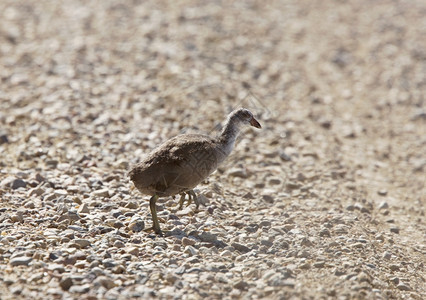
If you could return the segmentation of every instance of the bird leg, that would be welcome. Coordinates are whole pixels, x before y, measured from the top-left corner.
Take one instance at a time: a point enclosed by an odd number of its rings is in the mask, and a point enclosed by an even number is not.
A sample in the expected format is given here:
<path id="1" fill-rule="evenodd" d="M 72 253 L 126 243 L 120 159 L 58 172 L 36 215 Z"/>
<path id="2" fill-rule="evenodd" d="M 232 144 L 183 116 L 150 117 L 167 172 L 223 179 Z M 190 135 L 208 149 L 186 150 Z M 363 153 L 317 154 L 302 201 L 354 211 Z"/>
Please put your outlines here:
<path id="1" fill-rule="evenodd" d="M 179 201 L 179 205 L 178 210 L 180 210 L 184 207 L 183 206 L 185 199 L 185 193 L 182 193 Z"/>
<path id="2" fill-rule="evenodd" d="M 196 210 L 197 209 L 199 208 L 199 204 L 200 204 L 198 200 L 198 198 L 196 194 L 193 190 L 191 190 L 186 193 L 191 196 L 192 196 L 192 200 L 190 196 L 188 202 L 189 200 L 188 207 L 191 203 L 193 199 L 196 206 Z"/>
<path id="3" fill-rule="evenodd" d="M 179 205 L 178 209 L 181 210 L 185 201 L 185 196 L 188 195 L 188 199 L 187 200 L 188 204 L 185 206 L 189 206 L 192 202 L 193 200 L 196 205 L 197 210 L 199 206 L 199 204 L 198 199 L 196 193 L 192 190 L 188 190 L 190 191 L 184 192 L 182 193 L 179 201 Z"/>
<path id="4" fill-rule="evenodd" d="M 162 235 L 162 231 L 161 231 L 157 216 L 156 207 L 156 202 L 159 196 L 155 195 L 150 198 L 150 208 L 153 222 L 153 226 L 152 228 L 156 234 Z"/>

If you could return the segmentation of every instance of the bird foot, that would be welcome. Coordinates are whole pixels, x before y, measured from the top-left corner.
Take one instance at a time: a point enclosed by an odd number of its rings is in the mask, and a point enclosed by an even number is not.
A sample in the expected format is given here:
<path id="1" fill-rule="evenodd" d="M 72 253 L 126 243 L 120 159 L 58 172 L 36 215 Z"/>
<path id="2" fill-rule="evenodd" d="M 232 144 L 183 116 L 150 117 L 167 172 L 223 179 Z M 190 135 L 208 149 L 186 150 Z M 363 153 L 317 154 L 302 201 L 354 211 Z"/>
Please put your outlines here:
<path id="1" fill-rule="evenodd" d="M 149 232 L 154 231 L 156 234 L 162 237 L 163 235 L 163 231 L 162 233 L 161 229 L 157 228 L 157 229 L 152 226 L 153 227 L 146 228 L 142 231 Z"/>

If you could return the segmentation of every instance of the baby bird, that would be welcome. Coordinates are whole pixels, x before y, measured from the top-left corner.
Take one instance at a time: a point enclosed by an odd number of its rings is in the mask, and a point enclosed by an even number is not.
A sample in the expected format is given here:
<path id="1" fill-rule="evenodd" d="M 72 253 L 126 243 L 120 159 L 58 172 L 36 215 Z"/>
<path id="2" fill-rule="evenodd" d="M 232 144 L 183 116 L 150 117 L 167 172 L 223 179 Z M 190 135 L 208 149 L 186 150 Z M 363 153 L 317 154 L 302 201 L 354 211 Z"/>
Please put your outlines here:
<path id="1" fill-rule="evenodd" d="M 229 155 L 233 148 L 241 127 L 245 125 L 250 125 L 257 128 L 261 128 L 261 126 L 250 111 L 244 108 L 240 108 L 230 113 L 221 134 L 216 137 L 211 137 L 206 135 L 194 134 L 182 134 L 168 140 L 152 151 L 140 162 L 131 169 L 129 175 L 135 186 L 142 193 L 152 196 L 150 199 L 150 207 L 153 223 L 153 229 L 156 234 L 162 235 L 156 212 L 156 202 L 159 197 L 172 196 L 181 194 L 180 207 L 182 206 L 184 199 L 186 193 L 189 197 L 189 202 L 191 202 L 191 196 L 198 208 L 197 197 L 193 189 L 202 181 L 215 171 L 218 167 Z"/>

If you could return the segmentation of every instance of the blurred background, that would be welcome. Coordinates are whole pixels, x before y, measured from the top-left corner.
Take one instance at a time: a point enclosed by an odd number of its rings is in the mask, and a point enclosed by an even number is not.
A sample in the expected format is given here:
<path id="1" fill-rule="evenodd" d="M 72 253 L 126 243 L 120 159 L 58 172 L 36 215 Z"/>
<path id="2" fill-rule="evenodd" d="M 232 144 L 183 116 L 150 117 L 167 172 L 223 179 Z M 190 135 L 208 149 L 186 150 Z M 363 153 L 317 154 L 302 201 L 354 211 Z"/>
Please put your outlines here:
<path id="1" fill-rule="evenodd" d="M 161 1 L 1 1 L 0 6 L 0 99 L 3 142 L 23 142 L 11 151 L 16 155 L 32 146 L 63 155 L 66 146 L 68 160 L 81 154 L 99 156 L 104 150 L 104 159 L 108 164 L 123 158 L 123 153 L 136 151 L 133 162 L 147 149 L 180 132 L 213 132 L 234 107 L 245 106 L 257 113 L 265 130 L 256 140 L 264 151 L 313 152 L 315 147 L 320 153 L 314 155 L 338 165 L 346 162 L 359 168 L 377 168 L 384 160 L 384 178 L 374 177 L 367 180 L 388 180 L 418 191 L 424 187 L 425 147 L 426 33 L 426 6 L 424 1 L 254 1 L 181 1 L 174 3 Z M 17 159 L 25 167 L 26 161 L 13 155 L 2 159 L 3 167 L 16 166 Z M 105 143 L 112 145 L 103 150 L 98 147 Z"/>

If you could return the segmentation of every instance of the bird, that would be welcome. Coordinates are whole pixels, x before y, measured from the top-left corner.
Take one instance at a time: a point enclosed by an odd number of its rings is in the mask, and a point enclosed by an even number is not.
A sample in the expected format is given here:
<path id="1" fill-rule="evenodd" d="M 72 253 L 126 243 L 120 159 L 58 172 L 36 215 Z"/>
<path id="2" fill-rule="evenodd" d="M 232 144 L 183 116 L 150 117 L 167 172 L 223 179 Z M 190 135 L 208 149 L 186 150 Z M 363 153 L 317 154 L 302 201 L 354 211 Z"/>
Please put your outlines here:
<path id="1" fill-rule="evenodd" d="M 196 194 L 193 189 L 217 169 L 220 164 L 227 158 L 233 149 L 237 138 L 242 127 L 248 125 L 252 126 L 256 128 L 261 128 L 260 124 L 249 110 L 244 108 L 240 108 L 231 112 L 228 116 L 225 124 L 220 134 L 214 137 L 200 134 L 182 134 L 174 137 L 168 140 L 153 150 L 138 163 L 132 167 L 128 174 L 135 187 L 143 194 L 151 196 L 149 202 L 153 225 L 147 230 L 152 230 L 157 234 L 162 236 L 162 231 L 157 217 L 156 204 L 157 200 L 162 197 L 181 195 L 179 203 L 181 209 L 187 194 L 189 205 L 193 199 L 198 209 L 198 203 Z"/>

